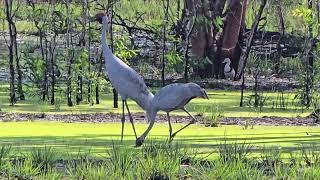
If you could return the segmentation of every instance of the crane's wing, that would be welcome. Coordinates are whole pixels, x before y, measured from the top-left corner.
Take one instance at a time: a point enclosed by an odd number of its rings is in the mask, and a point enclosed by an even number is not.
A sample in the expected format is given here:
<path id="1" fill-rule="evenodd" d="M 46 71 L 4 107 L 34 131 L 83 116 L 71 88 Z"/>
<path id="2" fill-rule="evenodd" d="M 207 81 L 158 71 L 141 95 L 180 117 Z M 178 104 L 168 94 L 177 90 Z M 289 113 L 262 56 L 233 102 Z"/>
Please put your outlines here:
<path id="1" fill-rule="evenodd" d="M 109 75 L 114 76 L 110 78 L 112 84 L 117 90 L 123 98 L 130 98 L 136 101 L 140 101 L 144 95 L 149 95 L 150 93 L 142 77 L 133 69 L 119 59 L 118 58 L 116 59 L 119 63 L 110 64 L 108 68 Z"/>
<path id="2" fill-rule="evenodd" d="M 192 99 L 192 98 L 185 84 L 179 83 L 174 83 L 176 84 L 171 84 L 166 86 L 161 89 L 155 94 L 152 102 L 155 107 L 161 110 L 169 111 L 172 110 L 181 108 Z"/>

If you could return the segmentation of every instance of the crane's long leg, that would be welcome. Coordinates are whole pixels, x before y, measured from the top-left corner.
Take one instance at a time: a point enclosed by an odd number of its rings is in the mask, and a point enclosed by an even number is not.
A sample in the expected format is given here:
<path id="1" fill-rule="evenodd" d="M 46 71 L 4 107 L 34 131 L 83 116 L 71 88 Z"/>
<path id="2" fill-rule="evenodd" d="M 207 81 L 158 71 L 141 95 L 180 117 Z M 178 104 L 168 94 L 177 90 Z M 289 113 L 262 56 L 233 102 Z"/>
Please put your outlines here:
<path id="1" fill-rule="evenodd" d="M 136 128 L 135 130 L 134 122 L 129 109 L 128 105 L 126 100 L 124 101 L 127 109 L 130 121 L 132 125 L 133 130 L 136 138 L 137 140 Z"/>
<path id="2" fill-rule="evenodd" d="M 190 122 L 186 125 L 174 133 L 172 134 L 170 142 L 172 141 L 176 134 L 186 128 L 192 124 L 193 124 L 197 121 L 185 108 L 181 109 L 183 110 L 192 118 L 191 122 Z"/>
<path id="3" fill-rule="evenodd" d="M 121 134 L 121 142 L 123 142 L 123 138 L 124 128 L 125 118 L 124 111 L 124 107 L 125 103 L 124 105 L 125 100 L 122 100 L 122 116 L 121 121 L 122 125 Z"/>
<path id="4" fill-rule="evenodd" d="M 169 133 L 170 137 L 169 135 L 169 141 L 171 141 L 172 133 L 172 125 L 171 124 L 169 112 L 167 112 L 167 115 L 169 127 Z"/>

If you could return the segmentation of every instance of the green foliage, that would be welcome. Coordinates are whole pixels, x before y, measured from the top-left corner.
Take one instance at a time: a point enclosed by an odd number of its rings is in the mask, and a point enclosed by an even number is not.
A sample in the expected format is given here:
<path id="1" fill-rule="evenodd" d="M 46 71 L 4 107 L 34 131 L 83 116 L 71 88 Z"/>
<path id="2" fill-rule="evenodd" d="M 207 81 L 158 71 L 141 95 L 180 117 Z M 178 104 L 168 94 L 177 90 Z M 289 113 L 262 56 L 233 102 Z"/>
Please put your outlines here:
<path id="1" fill-rule="evenodd" d="M 115 43 L 115 52 L 116 56 L 117 56 L 126 63 L 129 64 L 131 64 L 128 61 L 129 59 L 135 57 L 137 54 L 135 50 L 129 48 L 126 42 L 128 41 L 122 36 L 120 36 L 116 38 Z"/>
<path id="2" fill-rule="evenodd" d="M 309 26 L 313 24 L 314 23 L 314 19 L 313 14 L 314 13 L 312 9 L 308 9 L 306 6 L 306 5 L 302 6 L 301 6 L 293 10 L 292 13 L 294 17 L 299 17 L 303 18 L 304 22 L 305 20 L 306 26 Z"/>
<path id="3" fill-rule="evenodd" d="M 200 115 L 200 119 L 203 124 L 205 124 L 205 126 L 214 127 L 218 127 L 220 119 L 225 115 L 222 114 L 224 114 L 223 110 L 217 105 L 211 105 L 211 106 L 208 110 L 206 107 L 202 107 L 200 108 L 200 112 L 198 114 Z"/>
<path id="4" fill-rule="evenodd" d="M 2 145 L 0 151 L 0 174 L 3 173 L 5 173 L 8 168 L 10 165 L 8 161 L 9 155 L 10 157 L 11 146 Z"/>
<path id="5" fill-rule="evenodd" d="M 214 21 L 213 22 L 215 26 L 218 30 L 218 32 L 222 32 L 224 23 L 222 17 L 218 16 L 214 19 Z"/>
<path id="6" fill-rule="evenodd" d="M 40 165 L 34 164 L 32 157 L 28 156 L 26 156 L 25 159 L 23 159 L 17 160 L 17 164 L 13 166 L 11 173 L 19 179 L 32 179 L 40 173 Z"/>
<path id="7" fill-rule="evenodd" d="M 245 142 L 241 143 L 237 143 L 237 142 L 230 144 L 227 143 L 227 140 L 225 136 L 225 139 L 223 143 L 218 147 L 220 159 L 223 161 L 245 161 L 248 157 L 252 151 L 253 146 L 250 144 Z"/>
<path id="8" fill-rule="evenodd" d="M 184 65 L 183 58 L 181 54 L 177 53 L 176 49 L 173 49 L 169 51 L 165 54 L 166 64 L 166 66 L 167 70 L 176 73 L 182 73 L 184 69 Z"/>
<path id="9" fill-rule="evenodd" d="M 62 174 L 57 170 L 55 169 L 57 168 L 51 168 L 49 169 L 45 172 L 42 173 L 37 176 L 37 179 L 42 180 L 58 180 L 62 179 L 63 175 L 64 174 Z"/>
<path id="10" fill-rule="evenodd" d="M 112 174 L 111 179 L 127 179 L 131 177 L 133 177 L 134 172 L 130 171 L 134 166 L 135 157 L 137 152 L 133 151 L 129 148 L 123 148 L 120 146 L 116 146 L 113 142 L 112 147 L 112 149 L 107 152 L 108 158 L 109 156 L 108 165 L 108 171 L 113 173 Z"/>
<path id="11" fill-rule="evenodd" d="M 31 152 L 31 156 L 34 164 L 37 164 L 41 170 L 42 171 L 46 172 L 50 170 L 53 167 L 56 160 L 57 154 L 55 153 L 53 148 L 45 146 L 44 148 L 33 148 L 33 150 Z"/>

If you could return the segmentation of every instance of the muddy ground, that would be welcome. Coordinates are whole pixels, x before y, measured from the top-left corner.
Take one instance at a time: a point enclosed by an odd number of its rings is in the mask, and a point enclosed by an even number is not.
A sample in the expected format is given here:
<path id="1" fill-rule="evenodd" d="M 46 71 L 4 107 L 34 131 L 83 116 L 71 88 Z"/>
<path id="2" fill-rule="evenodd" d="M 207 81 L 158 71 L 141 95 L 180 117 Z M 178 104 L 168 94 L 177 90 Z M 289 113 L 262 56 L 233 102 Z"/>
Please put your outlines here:
<path id="1" fill-rule="evenodd" d="M 66 114 L 62 115 L 56 114 L 45 114 L 41 113 L 37 114 L 27 113 L 12 113 L 0 112 L 0 121 L 5 122 L 33 121 L 52 121 L 72 123 L 75 122 L 96 123 L 119 122 L 121 118 L 121 114 L 115 113 L 103 113 L 81 114 Z M 220 125 L 259 125 L 272 126 L 270 125 L 279 126 L 319 126 L 320 122 L 316 122 L 316 120 L 312 118 L 302 117 L 288 118 L 290 117 L 256 117 L 252 118 L 236 117 L 222 117 L 219 122 Z M 177 116 L 173 115 L 171 118 L 172 122 L 183 123 L 189 122 L 191 119 L 186 116 Z M 144 113 L 134 113 L 133 116 L 134 120 L 138 122 L 147 122 Z M 156 121 L 162 123 L 167 122 L 166 115 L 161 114 L 157 116 Z M 202 125 L 201 116 L 194 116 L 199 120 L 197 123 Z M 129 119 L 127 116 L 126 118 L 127 122 Z"/>

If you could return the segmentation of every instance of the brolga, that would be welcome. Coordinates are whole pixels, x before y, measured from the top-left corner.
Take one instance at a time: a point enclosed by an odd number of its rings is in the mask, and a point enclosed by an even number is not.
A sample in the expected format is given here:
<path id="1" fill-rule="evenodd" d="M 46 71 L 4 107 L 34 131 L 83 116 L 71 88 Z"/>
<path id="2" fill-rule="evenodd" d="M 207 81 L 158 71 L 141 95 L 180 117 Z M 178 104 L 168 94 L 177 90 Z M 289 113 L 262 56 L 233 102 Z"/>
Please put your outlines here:
<path id="1" fill-rule="evenodd" d="M 231 60 L 229 58 L 225 58 L 223 62 L 222 61 L 223 65 L 225 62 L 224 70 L 224 74 L 226 79 L 229 80 L 234 80 L 235 75 L 235 71 L 231 66 Z"/>
<path id="2" fill-rule="evenodd" d="M 190 113 L 186 110 L 185 105 L 189 103 L 193 99 L 198 97 L 200 98 L 209 99 L 207 94 L 205 90 L 198 85 L 194 83 L 175 83 L 166 86 L 160 89 L 154 96 L 150 104 L 151 105 L 147 112 L 148 120 L 150 120 L 149 125 L 145 132 L 136 140 L 136 146 L 141 146 L 143 143 L 146 137 L 154 125 L 157 112 L 161 110 L 166 112 L 168 121 L 169 129 L 169 142 L 171 142 L 177 133 L 181 131 L 197 121 Z M 183 110 L 191 117 L 191 121 L 186 125 L 180 129 L 173 133 L 172 132 L 172 127 L 170 119 L 170 112 L 176 110 Z"/>
<path id="3" fill-rule="evenodd" d="M 123 141 L 123 137 L 125 118 L 125 105 L 127 110 L 130 121 L 136 138 L 137 136 L 132 116 L 129 109 L 127 101 L 129 98 L 135 101 L 142 109 L 146 110 L 150 107 L 149 102 L 150 104 L 152 97 L 153 99 L 153 94 L 149 91 L 143 79 L 135 70 L 130 67 L 120 59 L 114 55 L 108 46 L 106 38 L 106 34 L 108 29 L 109 20 L 107 14 L 102 12 L 95 15 L 95 20 L 102 24 L 101 36 L 101 40 L 104 58 L 105 58 L 106 73 L 112 85 L 117 91 L 120 95 L 122 99 L 122 116 L 121 121 L 122 125 L 121 132 L 121 141 Z"/>

